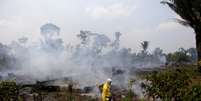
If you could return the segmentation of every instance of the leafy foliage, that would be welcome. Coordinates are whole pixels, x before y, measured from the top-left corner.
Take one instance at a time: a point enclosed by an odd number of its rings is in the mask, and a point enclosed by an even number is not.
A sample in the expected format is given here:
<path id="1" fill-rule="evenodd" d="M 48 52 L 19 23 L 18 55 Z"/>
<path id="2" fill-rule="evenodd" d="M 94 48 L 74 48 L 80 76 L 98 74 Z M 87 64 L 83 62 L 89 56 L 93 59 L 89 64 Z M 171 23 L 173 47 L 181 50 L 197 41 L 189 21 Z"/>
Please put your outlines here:
<path id="1" fill-rule="evenodd" d="M 169 101 L 177 96 L 182 96 L 185 91 L 185 88 L 188 87 L 189 83 L 188 85 L 189 76 L 185 75 L 183 75 L 184 72 L 179 70 L 173 71 L 169 70 L 171 71 L 159 72 L 154 72 L 151 76 L 150 74 L 147 78 L 151 83 L 148 85 L 146 85 L 146 89 L 147 89 L 149 95 L 159 97 L 164 100 L 168 100 Z M 181 75 L 182 73 L 182 77 Z"/>
<path id="2" fill-rule="evenodd" d="M 201 101 L 201 85 L 196 85 L 194 86 L 193 86 L 189 92 L 184 96 L 183 101 Z"/>
<path id="3" fill-rule="evenodd" d="M 162 71 L 156 71 L 148 75 L 147 74 L 146 80 L 147 78 L 148 82 L 142 86 L 146 90 L 147 94 L 148 95 L 153 97 L 154 99 L 159 97 L 161 99 L 164 101 L 170 101 L 173 99 L 177 101 L 200 101 L 201 87 L 201 85 L 192 86 L 192 78 L 196 73 L 194 69 L 187 69 L 181 68 L 179 69 L 169 69 Z"/>
<path id="4" fill-rule="evenodd" d="M 17 86 L 15 82 L 13 81 L 1 81 L 0 84 L 0 100 L 3 101 L 12 101 L 18 99 L 17 92 L 18 94 L 17 90 Z"/>
<path id="5" fill-rule="evenodd" d="M 195 63 L 197 60 L 197 56 L 198 56 L 196 48 L 190 48 L 186 51 L 190 54 L 191 60 L 191 62 Z"/>
<path id="6" fill-rule="evenodd" d="M 133 100 L 135 96 L 132 90 L 130 89 L 129 89 L 128 93 L 123 99 L 122 97 L 122 101 L 132 101 Z"/>
<path id="7" fill-rule="evenodd" d="M 128 91 L 124 98 L 122 98 L 122 101 L 132 101 L 136 95 L 134 93 L 132 89 L 132 86 L 135 81 L 136 80 L 129 80 L 128 85 Z"/>
<path id="8" fill-rule="evenodd" d="M 177 63 L 186 63 L 191 62 L 191 56 L 189 55 L 188 54 L 187 50 L 186 50 L 182 48 L 179 49 L 179 50 L 173 53 L 169 53 L 167 56 L 167 58 L 168 62 Z"/>
<path id="9" fill-rule="evenodd" d="M 200 27 L 201 23 L 201 5 L 200 7 L 201 1 L 199 0 L 164 0 L 166 1 L 162 1 L 161 3 L 166 4 L 174 11 L 178 14 L 179 14 L 182 19 L 184 20 L 181 21 L 181 20 L 178 22 L 183 22 L 181 24 L 183 23 L 183 25 L 187 25 L 187 24 L 193 28 L 195 28 Z"/>

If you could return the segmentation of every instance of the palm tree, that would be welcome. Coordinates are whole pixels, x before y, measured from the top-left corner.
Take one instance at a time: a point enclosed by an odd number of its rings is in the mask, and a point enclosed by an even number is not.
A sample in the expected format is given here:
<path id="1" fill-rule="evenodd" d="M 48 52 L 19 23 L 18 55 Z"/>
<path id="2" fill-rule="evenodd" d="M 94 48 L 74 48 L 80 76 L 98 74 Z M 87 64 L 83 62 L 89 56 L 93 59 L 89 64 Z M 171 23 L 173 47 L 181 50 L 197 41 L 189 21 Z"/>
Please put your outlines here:
<path id="1" fill-rule="evenodd" d="M 198 55 L 198 67 L 201 73 L 201 0 L 167 0 L 165 1 L 160 2 L 163 4 L 167 4 L 171 9 L 179 15 L 182 19 L 177 19 L 177 21 L 181 24 L 185 26 L 189 26 L 189 27 L 193 28 L 194 31 L 196 36 L 195 39 L 196 37 L 196 47 Z"/>
<path id="2" fill-rule="evenodd" d="M 145 54 L 148 48 L 149 44 L 149 42 L 147 41 L 143 41 L 141 44 L 142 50 L 143 48 L 142 53 L 144 53 Z"/>

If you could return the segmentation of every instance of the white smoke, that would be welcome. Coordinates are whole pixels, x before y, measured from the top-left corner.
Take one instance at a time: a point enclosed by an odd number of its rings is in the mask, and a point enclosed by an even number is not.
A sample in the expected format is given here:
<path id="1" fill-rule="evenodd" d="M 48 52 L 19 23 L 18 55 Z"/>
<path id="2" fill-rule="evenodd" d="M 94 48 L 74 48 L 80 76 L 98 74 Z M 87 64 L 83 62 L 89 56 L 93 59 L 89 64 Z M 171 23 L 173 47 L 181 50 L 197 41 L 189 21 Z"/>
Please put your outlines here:
<path id="1" fill-rule="evenodd" d="M 148 54 L 146 56 L 141 53 L 133 53 L 131 49 L 124 48 L 120 48 L 120 37 L 121 33 L 115 33 L 116 37 L 113 41 L 104 34 L 93 33 L 89 31 L 80 31 L 80 33 L 77 37 L 81 39 L 81 43 L 76 45 L 68 45 L 62 41 L 59 35 L 60 31 L 60 28 L 52 24 L 47 24 L 41 27 L 41 40 L 35 44 L 26 45 L 26 42 L 29 41 L 28 38 L 22 38 L 19 42 L 14 42 L 8 46 L 12 49 L 10 51 L 15 58 L 17 62 L 13 65 L 13 69 L 8 71 L 18 75 L 23 75 L 28 77 L 32 80 L 45 80 L 57 78 L 70 77 L 78 83 L 80 87 L 91 85 L 95 85 L 97 83 L 102 83 L 108 78 L 112 78 L 114 82 L 113 84 L 119 85 L 125 87 L 125 85 L 129 79 L 129 74 L 135 75 L 129 71 L 135 71 L 136 68 L 144 68 L 151 67 L 149 68 L 158 67 L 165 63 L 165 59 L 161 52 L 156 51 L 155 55 Z"/>

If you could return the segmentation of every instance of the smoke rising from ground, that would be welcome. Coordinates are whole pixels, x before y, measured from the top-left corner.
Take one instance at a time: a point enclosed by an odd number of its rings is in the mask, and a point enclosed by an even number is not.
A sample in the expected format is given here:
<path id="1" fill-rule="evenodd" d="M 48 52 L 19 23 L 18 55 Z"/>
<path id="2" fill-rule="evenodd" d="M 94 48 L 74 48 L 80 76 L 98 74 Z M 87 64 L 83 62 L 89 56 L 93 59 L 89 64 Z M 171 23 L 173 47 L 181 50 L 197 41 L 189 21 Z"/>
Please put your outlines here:
<path id="1" fill-rule="evenodd" d="M 130 74 L 134 75 L 134 71 L 138 69 L 147 68 L 151 68 L 158 67 L 165 64 L 166 60 L 163 54 L 161 49 L 157 48 L 153 53 L 149 53 L 148 51 L 144 50 L 139 53 L 135 53 L 130 49 L 120 47 L 120 38 L 122 34 L 119 31 L 114 34 L 115 39 L 112 40 L 103 34 L 95 33 L 88 31 L 81 31 L 77 36 L 80 40 L 80 44 L 75 45 L 71 45 L 63 42 L 62 38 L 60 36 L 60 28 L 55 25 L 49 23 L 42 26 L 41 29 L 41 37 L 40 42 L 36 42 L 39 44 L 32 44 L 28 45 L 29 38 L 23 37 L 18 40 L 7 46 L 9 47 L 8 54 L 14 58 L 14 60 L 8 62 L 13 64 L 10 66 L 9 71 L 7 68 L 5 71 L 13 73 L 16 75 L 26 76 L 23 80 L 25 81 L 48 80 L 57 78 L 70 77 L 81 87 L 103 83 L 107 78 L 113 78 L 113 84 L 119 85 L 125 87 L 129 79 Z"/>

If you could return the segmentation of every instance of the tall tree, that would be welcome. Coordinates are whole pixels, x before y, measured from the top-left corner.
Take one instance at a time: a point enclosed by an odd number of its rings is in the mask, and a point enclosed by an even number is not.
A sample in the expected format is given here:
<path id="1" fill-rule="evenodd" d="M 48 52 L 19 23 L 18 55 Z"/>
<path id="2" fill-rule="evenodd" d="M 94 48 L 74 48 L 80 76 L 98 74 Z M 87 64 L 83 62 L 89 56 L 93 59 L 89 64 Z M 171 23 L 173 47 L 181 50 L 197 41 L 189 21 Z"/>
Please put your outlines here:
<path id="1" fill-rule="evenodd" d="M 201 0 L 166 0 L 161 2 L 162 4 L 166 4 L 175 12 L 183 19 L 177 19 L 178 22 L 183 25 L 188 26 L 189 26 L 194 29 L 194 31 L 196 35 L 196 46 L 198 54 L 198 67 L 201 73 Z"/>
<path id="2" fill-rule="evenodd" d="M 143 41 L 141 44 L 142 50 L 143 48 L 142 53 L 144 53 L 144 55 L 147 51 L 149 44 L 149 42 L 147 41 Z"/>

